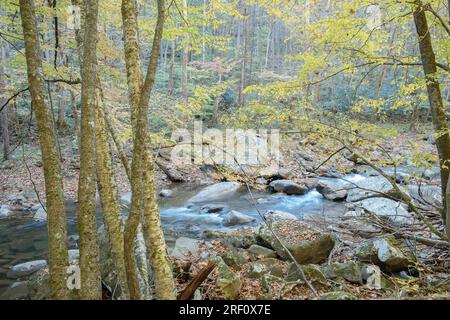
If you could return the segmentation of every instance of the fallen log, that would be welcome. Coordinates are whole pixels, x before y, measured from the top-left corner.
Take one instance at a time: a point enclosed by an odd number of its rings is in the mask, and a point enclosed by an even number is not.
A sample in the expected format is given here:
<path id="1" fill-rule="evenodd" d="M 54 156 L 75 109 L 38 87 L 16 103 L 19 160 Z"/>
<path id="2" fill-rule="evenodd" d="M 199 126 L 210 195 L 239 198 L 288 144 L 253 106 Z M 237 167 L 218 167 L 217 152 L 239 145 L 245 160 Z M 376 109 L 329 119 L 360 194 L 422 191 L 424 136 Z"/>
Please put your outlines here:
<path id="1" fill-rule="evenodd" d="M 209 275 L 214 269 L 216 267 L 216 263 L 211 261 L 210 261 L 207 266 L 202 269 L 181 292 L 177 295 L 177 300 L 190 300 L 193 298 L 194 294 L 197 289 Z"/>

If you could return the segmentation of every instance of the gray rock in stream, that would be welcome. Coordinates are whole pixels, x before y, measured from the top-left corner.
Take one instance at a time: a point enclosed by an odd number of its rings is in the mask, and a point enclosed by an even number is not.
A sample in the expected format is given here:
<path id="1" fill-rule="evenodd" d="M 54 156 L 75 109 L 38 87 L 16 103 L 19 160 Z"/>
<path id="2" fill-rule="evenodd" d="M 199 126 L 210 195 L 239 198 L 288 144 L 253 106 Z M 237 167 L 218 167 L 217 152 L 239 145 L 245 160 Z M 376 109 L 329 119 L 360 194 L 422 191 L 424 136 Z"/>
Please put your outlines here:
<path id="1" fill-rule="evenodd" d="M 323 180 L 318 183 L 317 187 L 317 191 L 323 195 L 326 199 L 333 201 L 338 201 L 343 200 L 347 197 L 348 191 L 348 187 L 327 181 Z"/>
<path id="2" fill-rule="evenodd" d="M 232 210 L 225 215 L 223 219 L 223 225 L 226 226 L 231 226 L 245 224 L 250 223 L 256 220 L 256 219 L 250 216 L 234 210 Z"/>
<path id="3" fill-rule="evenodd" d="M 12 213 L 7 205 L 1 205 L 0 208 L 0 219 L 2 218 L 6 218 L 10 216 Z"/>
<path id="4" fill-rule="evenodd" d="M 45 260 L 36 260 L 34 261 L 27 262 L 16 265 L 15 265 L 8 271 L 7 276 L 9 278 L 19 278 L 27 276 L 43 268 L 47 267 L 47 261 Z"/>
<path id="5" fill-rule="evenodd" d="M 373 176 L 375 177 L 370 177 L 354 183 L 354 185 L 350 186 L 350 190 L 348 192 L 347 198 L 347 202 L 356 202 L 367 197 L 390 191 L 392 189 L 392 185 L 385 178 L 381 176 Z"/>
<path id="6" fill-rule="evenodd" d="M 270 183 L 270 186 L 273 191 L 278 192 L 284 193 L 290 195 L 302 195 L 306 193 L 308 191 L 308 187 L 290 180 L 277 180 Z"/>
<path id="7" fill-rule="evenodd" d="M 207 202 L 211 202 L 228 199 L 233 196 L 238 192 L 241 187 L 240 183 L 234 182 L 221 182 L 209 186 L 205 188 L 196 195 L 188 200 L 188 202 L 196 203 Z"/>

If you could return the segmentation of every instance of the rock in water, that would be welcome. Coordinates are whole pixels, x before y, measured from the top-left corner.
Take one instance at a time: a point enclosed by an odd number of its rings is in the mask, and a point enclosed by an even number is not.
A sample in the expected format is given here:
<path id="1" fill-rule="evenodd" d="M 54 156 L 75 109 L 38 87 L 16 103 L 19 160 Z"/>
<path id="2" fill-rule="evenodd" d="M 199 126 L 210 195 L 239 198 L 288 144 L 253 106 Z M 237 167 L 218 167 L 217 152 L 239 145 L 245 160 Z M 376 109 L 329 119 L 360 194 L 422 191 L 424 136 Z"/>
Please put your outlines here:
<path id="1" fill-rule="evenodd" d="M 276 180 L 270 183 L 270 187 L 276 192 L 280 192 L 285 193 L 289 195 L 301 195 L 305 194 L 308 190 L 308 188 L 304 185 L 299 184 L 294 182 L 290 180 Z"/>
<path id="2" fill-rule="evenodd" d="M 207 187 L 201 191 L 196 195 L 188 200 L 188 202 L 198 203 L 201 202 L 209 202 L 228 199 L 237 193 L 241 187 L 240 183 L 234 182 L 221 182 Z"/>
<path id="3" fill-rule="evenodd" d="M 38 210 L 36 212 L 33 217 L 33 219 L 39 222 L 43 222 L 47 221 L 47 213 L 43 207 L 41 205 Z"/>
<path id="4" fill-rule="evenodd" d="M 1 205 L 0 208 L 0 218 L 5 218 L 10 216 L 11 211 L 10 211 L 8 206 L 6 205 Z"/>
<path id="5" fill-rule="evenodd" d="M 18 278 L 30 275 L 35 272 L 47 266 L 47 261 L 45 260 L 34 260 L 36 261 L 32 261 L 19 264 L 14 266 L 8 271 L 7 276 L 9 278 Z"/>
<path id="6" fill-rule="evenodd" d="M 318 230 L 300 221 L 296 220 L 274 219 L 276 220 L 266 220 L 272 229 L 291 253 L 299 264 L 320 263 L 327 259 L 334 246 L 334 240 L 331 234 Z M 283 247 L 264 222 L 258 228 L 256 232 L 257 239 L 263 244 L 272 247 L 277 253 L 277 254 L 285 259 L 290 258 Z"/>
<path id="7" fill-rule="evenodd" d="M 383 270 L 387 272 L 398 272 L 407 269 L 415 264 L 415 260 L 414 256 L 402 248 L 401 244 L 392 236 L 383 236 L 385 237 L 367 241 L 357 248 L 355 254 L 361 261 L 373 263 L 378 266 Z"/>
<path id="8" fill-rule="evenodd" d="M 348 191 L 344 186 L 333 183 L 331 183 L 327 181 L 320 181 L 317 186 L 317 191 L 323 195 L 326 199 L 333 201 L 340 201 L 344 200 L 347 196 Z"/>
<path id="9" fill-rule="evenodd" d="M 243 224 L 250 223 L 256 220 L 256 219 L 252 217 L 234 210 L 232 210 L 224 216 L 223 223 L 224 226 L 231 226 Z"/>
<path id="10" fill-rule="evenodd" d="M 370 177 L 354 183 L 357 185 L 349 188 L 352 188 L 348 191 L 347 200 L 349 202 L 355 202 L 368 197 L 375 195 L 380 192 L 385 193 L 391 190 L 392 186 L 388 180 L 383 177 L 380 176 Z"/>
<path id="11" fill-rule="evenodd" d="M 171 197 L 173 194 L 173 190 L 168 189 L 164 189 L 160 191 L 159 194 L 160 197 L 165 198 Z"/>

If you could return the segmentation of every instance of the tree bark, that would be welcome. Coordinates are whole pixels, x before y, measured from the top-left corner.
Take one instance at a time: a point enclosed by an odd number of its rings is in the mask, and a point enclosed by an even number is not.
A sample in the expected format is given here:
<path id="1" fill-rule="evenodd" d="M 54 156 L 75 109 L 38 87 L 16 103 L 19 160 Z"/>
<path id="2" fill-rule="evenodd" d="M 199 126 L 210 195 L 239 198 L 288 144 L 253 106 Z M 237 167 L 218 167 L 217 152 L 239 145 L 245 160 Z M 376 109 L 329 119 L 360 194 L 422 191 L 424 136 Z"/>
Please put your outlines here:
<path id="1" fill-rule="evenodd" d="M 123 225 L 122 218 L 118 196 L 118 191 L 114 173 L 110 146 L 103 101 L 104 101 L 101 87 L 97 87 L 97 98 L 98 104 L 96 108 L 95 121 L 96 143 L 96 156 L 98 189 L 102 206 L 105 226 L 109 239 L 110 247 L 118 276 L 119 284 L 121 291 L 121 295 L 123 299 L 128 299 L 128 288 L 125 264 L 124 249 Z M 97 82 L 100 83 L 100 78 Z"/>
<path id="2" fill-rule="evenodd" d="M 8 125 L 8 120 L 9 108 L 7 104 L 0 113 L 0 124 L 3 146 L 3 160 L 8 160 L 9 158 L 10 141 L 10 137 Z M 3 46 L 0 49 L 0 105 L 2 105 L 6 102 L 3 96 L 6 86 L 6 82 L 4 69 L 3 64 L 6 57 L 5 50 Z"/>
<path id="3" fill-rule="evenodd" d="M 81 100 L 81 127 L 80 150 L 80 168 L 78 192 L 78 222 L 80 257 L 81 287 L 81 294 L 82 298 L 88 300 L 97 299 L 101 299 L 101 278 L 99 256 L 99 247 L 96 220 L 96 186 L 95 155 L 95 124 L 97 61 L 96 45 L 97 39 L 98 0 L 85 0 L 84 4 L 86 17 L 85 24 L 83 55 L 83 62 L 81 70 L 82 79 Z"/>
<path id="4" fill-rule="evenodd" d="M 435 55 L 433 50 L 430 32 L 425 11 L 421 1 L 416 1 L 417 6 L 414 12 L 414 19 L 419 41 L 419 46 L 423 68 L 427 85 L 428 96 L 433 123 L 436 136 L 436 144 L 438 151 L 440 162 L 441 181 L 442 195 L 444 207 L 443 214 L 443 219 L 449 220 L 446 201 L 446 191 L 449 177 L 450 157 L 450 140 L 448 122 L 441 94 L 437 70 Z"/>
<path id="5" fill-rule="evenodd" d="M 155 77 L 165 16 L 165 7 L 164 0 L 158 0 L 158 15 L 152 49 L 145 81 L 141 88 L 140 83 L 142 78 L 140 68 L 139 50 L 136 36 L 137 30 L 135 5 L 133 0 L 122 0 L 122 8 L 125 48 L 125 56 L 127 63 L 127 76 L 131 109 L 136 115 L 134 135 L 133 157 L 131 170 L 132 186 L 132 204 L 125 230 L 125 246 L 127 267 L 131 267 L 134 260 L 133 252 L 130 247 L 132 242 L 135 238 L 141 214 L 143 218 L 143 228 L 149 256 L 151 260 L 157 297 L 161 299 L 175 299 L 175 290 L 172 272 L 160 222 L 159 211 L 156 200 L 154 173 L 154 160 L 150 152 L 149 137 L 148 108 Z M 129 274 L 130 297 L 133 293 L 138 298 L 138 290 L 133 288 L 135 279 L 131 279 Z M 135 267 L 130 270 L 135 273 Z"/>
<path id="6" fill-rule="evenodd" d="M 66 274 L 68 263 L 68 251 L 66 217 L 64 203 L 63 184 L 55 131 L 51 112 L 45 100 L 43 74 L 39 38 L 35 16 L 35 7 L 34 0 L 20 0 L 20 10 L 25 46 L 25 50 L 29 87 L 32 99 L 32 104 L 35 111 L 41 147 L 44 172 L 48 224 L 49 262 L 51 297 L 55 299 L 69 299 L 69 293 L 66 282 Z"/>
<path id="7" fill-rule="evenodd" d="M 189 46 L 190 46 L 188 42 L 189 38 L 189 34 L 185 36 L 185 41 L 183 49 L 182 64 L 182 83 L 183 101 L 186 105 L 188 102 L 189 91 L 188 82 L 188 72 L 187 68 L 189 60 L 189 50 L 190 52 Z M 183 0 L 183 8 L 182 12 L 183 16 L 183 23 L 187 24 L 188 22 L 188 4 L 187 0 Z"/>

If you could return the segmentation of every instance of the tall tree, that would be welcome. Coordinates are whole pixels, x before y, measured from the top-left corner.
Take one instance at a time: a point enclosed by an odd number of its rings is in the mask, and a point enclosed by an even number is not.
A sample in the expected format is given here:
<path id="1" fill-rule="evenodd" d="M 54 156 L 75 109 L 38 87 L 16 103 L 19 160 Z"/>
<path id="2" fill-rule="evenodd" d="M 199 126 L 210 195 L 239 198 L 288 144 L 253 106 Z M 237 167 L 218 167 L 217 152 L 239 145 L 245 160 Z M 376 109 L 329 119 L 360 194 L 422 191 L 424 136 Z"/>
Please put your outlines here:
<path id="1" fill-rule="evenodd" d="M 7 105 L 0 112 L 0 124 L 3 146 L 3 159 L 8 161 L 10 150 L 9 152 L 10 146 L 10 135 L 9 130 L 8 117 L 9 109 Z M 6 53 L 8 46 L 7 44 L 0 43 L 0 91 L 3 94 L 0 97 L 0 105 L 3 105 L 5 102 L 5 98 L 2 96 L 5 91 L 6 85 L 6 80 L 4 68 L 3 64 L 6 57 Z"/>
<path id="2" fill-rule="evenodd" d="M 49 265 L 50 275 L 51 297 L 55 299 L 69 299 L 69 292 L 66 283 L 66 275 L 68 263 L 68 250 L 66 217 L 60 160 L 52 115 L 45 99 L 43 73 L 39 37 L 35 15 L 35 7 L 34 0 L 20 0 L 20 11 L 23 31 L 29 88 L 32 100 L 32 105 L 35 111 L 38 130 L 40 141 L 44 173 L 45 184 L 46 202 L 48 221 Z"/>
<path id="3" fill-rule="evenodd" d="M 125 49 L 125 57 L 127 68 L 127 78 L 129 90 L 129 97 L 134 127 L 133 154 L 131 173 L 132 200 L 131 208 L 125 231 L 125 246 L 131 298 L 140 298 L 140 294 L 136 284 L 136 278 L 130 280 L 130 276 L 134 277 L 135 268 L 132 264 L 134 257 L 132 243 L 136 237 L 137 229 L 142 215 L 144 234 L 147 246 L 148 254 L 151 259 L 157 297 L 161 299 L 175 299 L 175 290 L 171 266 L 165 244 L 164 237 L 161 227 L 158 207 L 156 197 L 154 176 L 155 172 L 153 156 L 150 151 L 149 122 L 148 120 L 149 104 L 155 78 L 165 17 L 165 5 L 164 0 L 157 0 L 158 14 L 150 59 L 144 83 L 141 85 L 142 81 L 137 34 L 137 14 L 134 0 L 122 0 L 122 12 Z"/>
<path id="4" fill-rule="evenodd" d="M 419 46 L 423 68 L 425 76 L 429 103 L 436 137 L 436 144 L 439 156 L 441 177 L 442 197 L 444 206 L 443 215 L 447 222 L 448 227 L 450 218 L 446 209 L 446 191 L 449 177 L 450 161 L 450 139 L 448 121 L 440 89 L 435 54 L 433 48 L 430 32 L 428 25 L 425 9 L 421 1 L 416 1 L 416 6 L 413 14 L 419 42 Z"/>
<path id="5" fill-rule="evenodd" d="M 97 70 L 97 32 L 98 10 L 98 0 L 84 0 L 85 16 L 86 14 L 83 51 L 83 62 L 81 70 L 82 81 L 81 98 L 81 126 L 80 149 L 80 168 L 78 192 L 78 220 L 80 256 L 81 288 L 81 295 L 83 299 L 101 299 L 101 280 L 99 256 L 99 247 L 96 220 L 96 206 L 95 202 L 96 192 L 95 147 L 95 118 L 96 96 Z"/>

